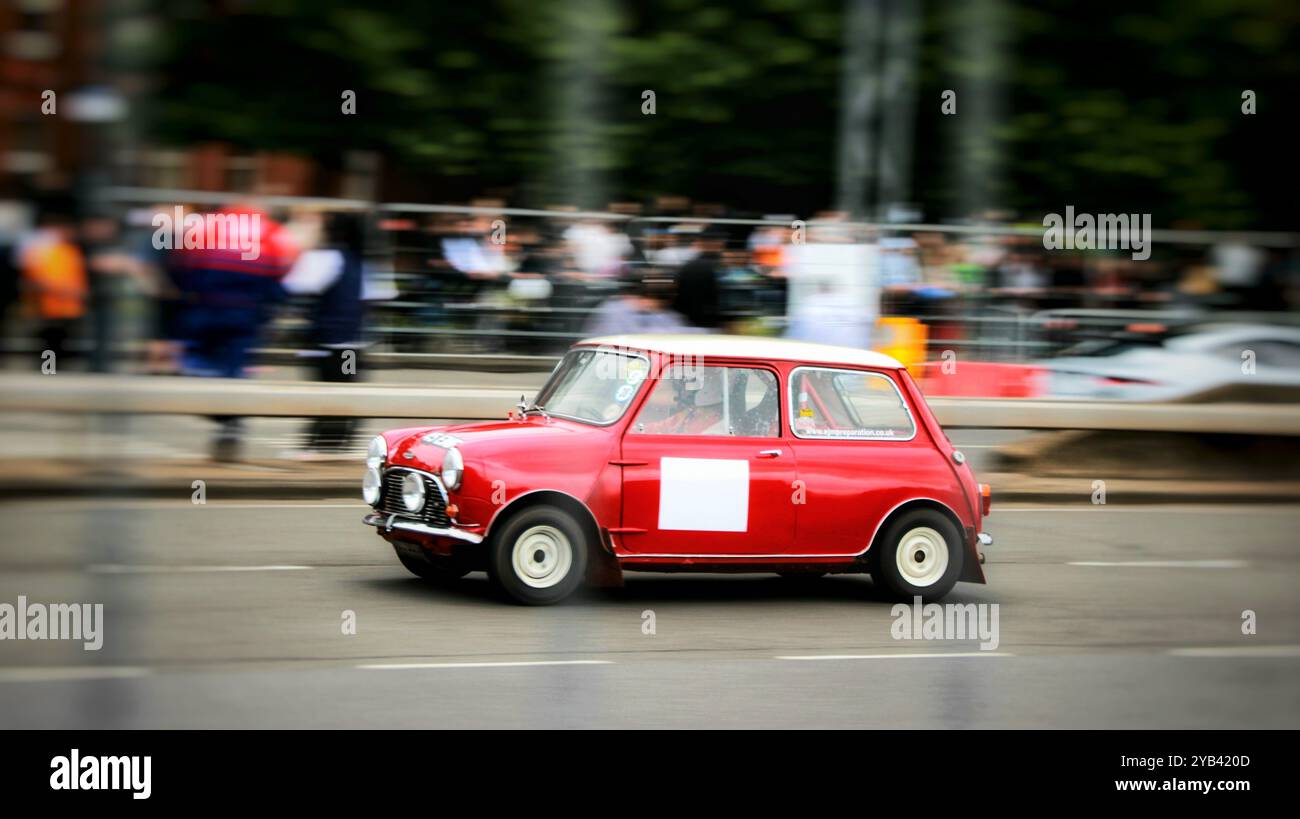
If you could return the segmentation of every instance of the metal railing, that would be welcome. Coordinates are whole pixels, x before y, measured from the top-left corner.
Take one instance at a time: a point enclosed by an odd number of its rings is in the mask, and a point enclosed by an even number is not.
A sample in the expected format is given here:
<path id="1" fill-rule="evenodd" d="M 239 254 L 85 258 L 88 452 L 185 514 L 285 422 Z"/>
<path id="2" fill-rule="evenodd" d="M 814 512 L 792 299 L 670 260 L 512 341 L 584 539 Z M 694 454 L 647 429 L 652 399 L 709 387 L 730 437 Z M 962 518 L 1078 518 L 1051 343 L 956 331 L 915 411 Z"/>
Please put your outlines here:
<path id="1" fill-rule="evenodd" d="M 477 354 L 552 358 L 580 337 L 594 308 L 613 291 L 595 282 L 569 288 L 545 302 L 510 300 L 500 284 L 473 280 L 453 270 L 429 268 L 426 263 L 439 239 L 420 224 L 410 231 L 386 231 L 379 261 L 399 287 L 400 297 L 373 305 L 369 332 L 380 362 L 389 361 L 411 366 L 444 364 L 450 356 L 461 360 Z M 988 361 L 1022 361 L 1047 357 L 1079 341 L 1120 331 L 1139 314 L 1115 311 L 1038 309 L 1034 300 L 963 293 L 940 310 L 908 305 L 906 312 L 892 313 L 919 318 L 932 329 L 926 344 L 933 357 L 948 349 Z M 794 218 L 724 218 L 697 216 L 639 216 L 622 213 L 420 203 L 381 203 L 362 200 L 288 196 L 252 196 L 235 192 L 116 187 L 105 190 L 105 197 L 124 206 L 180 202 L 211 206 L 254 200 L 264 207 L 365 211 L 384 218 L 458 216 L 475 217 L 500 216 L 520 226 L 591 219 L 617 224 L 634 234 L 671 225 L 703 225 L 731 231 L 734 239 L 742 228 L 791 228 Z M 866 239 L 917 233 L 940 234 L 958 239 L 1042 236 L 1042 228 L 1021 225 L 849 222 L 809 219 L 799 222 L 808 228 L 833 227 Z M 786 321 L 773 305 L 780 303 L 769 281 L 723 281 L 724 313 L 728 319 L 746 321 L 750 330 L 779 335 Z M 1300 235 L 1283 232 L 1156 230 L 1150 238 L 1156 244 L 1192 246 L 1228 242 L 1283 249 L 1300 247 Z M 301 347 L 298 322 L 291 311 L 273 324 L 263 346 L 279 350 Z M 1218 316 L 1210 312 L 1178 309 L 1156 312 L 1161 320 L 1178 325 Z M 1277 313 L 1263 317 L 1275 322 Z"/>
<path id="2" fill-rule="evenodd" d="M 63 375 L 7 375 L 0 378 L 0 411 L 28 413 L 218 415 L 297 417 L 330 416 L 454 420 L 503 419 L 521 396 L 534 394 L 533 387 L 472 387 L 372 385 L 336 385 L 315 383 L 135 376 Z M 1163 432 L 1300 436 L 1300 413 L 1288 404 L 1171 404 L 1025 399 L 929 398 L 928 403 L 945 428 L 1060 430 L 1139 430 Z"/>
<path id="3" fill-rule="evenodd" d="M 106 200 L 125 204 L 188 203 L 211 205 L 233 204 L 252 201 L 269 208 L 309 207 L 322 209 L 375 211 L 381 213 L 410 213 L 492 215 L 566 219 L 599 219 L 613 222 L 684 223 L 788 227 L 793 220 L 764 218 L 760 219 L 684 216 L 640 216 L 602 211 L 569 211 L 490 206 L 451 205 L 428 203 L 383 203 L 357 199 L 303 196 L 257 195 L 240 192 L 113 186 L 105 189 L 102 194 Z M 945 233 L 959 235 L 1042 236 L 1042 228 L 1019 225 L 874 222 L 807 219 L 801 221 L 810 226 L 841 226 L 885 233 Z M 1225 242 L 1243 243 L 1261 247 L 1300 248 L 1300 234 L 1274 231 L 1235 231 L 1154 229 L 1151 238 L 1158 243 L 1207 245 Z"/>

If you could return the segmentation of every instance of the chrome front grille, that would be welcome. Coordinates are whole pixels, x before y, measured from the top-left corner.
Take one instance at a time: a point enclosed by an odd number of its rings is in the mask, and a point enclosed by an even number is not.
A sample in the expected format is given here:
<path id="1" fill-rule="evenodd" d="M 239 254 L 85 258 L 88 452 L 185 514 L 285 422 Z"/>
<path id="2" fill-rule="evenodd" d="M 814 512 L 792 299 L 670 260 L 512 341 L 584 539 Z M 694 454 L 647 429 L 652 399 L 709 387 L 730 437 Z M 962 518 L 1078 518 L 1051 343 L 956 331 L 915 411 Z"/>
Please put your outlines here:
<path id="1" fill-rule="evenodd" d="M 430 476 L 411 470 L 394 468 L 389 470 L 383 475 L 382 490 L 377 510 L 385 514 L 395 514 L 404 519 L 415 520 L 434 527 L 445 528 L 450 527 L 451 523 L 446 511 L 446 504 L 439 486 Z M 401 485 L 405 475 L 413 472 L 424 482 L 425 494 L 425 505 L 419 512 L 413 513 L 407 510 L 402 501 Z"/>

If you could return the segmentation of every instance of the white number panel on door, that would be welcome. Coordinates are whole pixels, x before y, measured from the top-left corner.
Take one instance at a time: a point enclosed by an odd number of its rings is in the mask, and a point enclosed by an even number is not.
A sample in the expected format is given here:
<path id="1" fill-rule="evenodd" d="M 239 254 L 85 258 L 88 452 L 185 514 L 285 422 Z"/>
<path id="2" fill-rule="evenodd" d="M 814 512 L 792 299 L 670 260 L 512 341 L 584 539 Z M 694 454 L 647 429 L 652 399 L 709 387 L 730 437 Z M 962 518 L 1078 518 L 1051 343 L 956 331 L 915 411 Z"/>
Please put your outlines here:
<path id="1" fill-rule="evenodd" d="M 746 460 L 674 458 L 664 457 L 660 463 L 660 489 L 658 529 L 663 530 L 712 531 L 717 532 L 747 532 L 750 487 L 749 464 Z"/>

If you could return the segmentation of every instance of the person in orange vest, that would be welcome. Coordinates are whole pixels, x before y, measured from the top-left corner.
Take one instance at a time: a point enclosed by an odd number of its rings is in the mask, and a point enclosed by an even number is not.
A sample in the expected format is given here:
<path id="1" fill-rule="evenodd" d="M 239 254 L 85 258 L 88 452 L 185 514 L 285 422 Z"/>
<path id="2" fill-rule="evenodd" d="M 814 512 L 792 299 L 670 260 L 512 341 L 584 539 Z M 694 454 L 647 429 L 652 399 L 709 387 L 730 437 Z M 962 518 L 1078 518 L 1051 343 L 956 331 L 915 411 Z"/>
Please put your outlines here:
<path id="1" fill-rule="evenodd" d="M 41 364 L 52 361 L 55 367 L 63 360 L 67 341 L 75 324 L 85 315 L 88 290 L 84 256 L 74 240 L 72 220 L 59 216 L 47 217 L 43 226 L 20 250 L 20 261 L 24 298 L 28 311 L 38 322 L 37 338 L 41 346 Z"/>

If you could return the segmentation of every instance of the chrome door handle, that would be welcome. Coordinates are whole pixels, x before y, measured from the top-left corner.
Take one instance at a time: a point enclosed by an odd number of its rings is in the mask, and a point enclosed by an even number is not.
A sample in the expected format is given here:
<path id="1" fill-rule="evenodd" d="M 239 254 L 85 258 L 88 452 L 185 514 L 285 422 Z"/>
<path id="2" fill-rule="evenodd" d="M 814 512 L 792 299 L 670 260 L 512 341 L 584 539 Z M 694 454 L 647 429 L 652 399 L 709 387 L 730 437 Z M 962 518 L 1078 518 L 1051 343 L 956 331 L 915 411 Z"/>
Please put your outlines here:
<path id="1" fill-rule="evenodd" d="M 768 450 L 762 450 L 758 452 L 758 457 L 763 458 L 776 458 L 782 456 L 782 450 L 778 449 L 770 449 Z"/>

